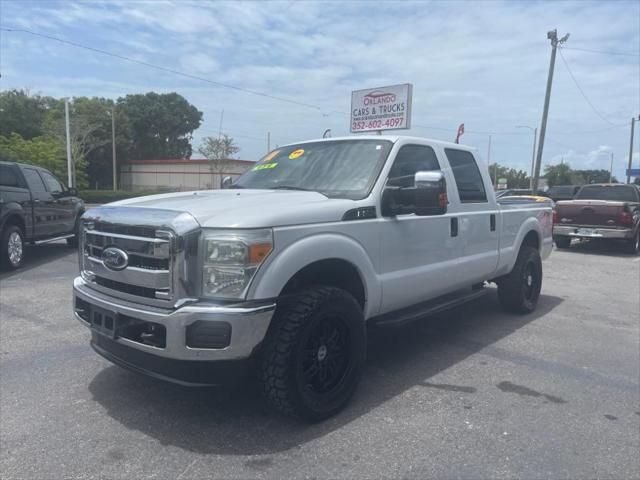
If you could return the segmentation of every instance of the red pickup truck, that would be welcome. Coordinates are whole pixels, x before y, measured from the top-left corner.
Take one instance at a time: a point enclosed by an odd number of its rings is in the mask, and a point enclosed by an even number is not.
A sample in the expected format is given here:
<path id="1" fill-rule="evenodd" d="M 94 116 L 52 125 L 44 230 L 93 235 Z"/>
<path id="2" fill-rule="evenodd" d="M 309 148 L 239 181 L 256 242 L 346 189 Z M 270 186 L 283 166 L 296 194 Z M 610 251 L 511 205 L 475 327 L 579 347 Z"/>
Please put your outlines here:
<path id="1" fill-rule="evenodd" d="M 554 217 L 553 239 L 558 248 L 569 248 L 572 238 L 586 238 L 615 239 L 625 241 L 631 254 L 640 254 L 640 189 L 637 185 L 617 184 L 593 184 L 583 186 L 578 192 L 573 200 L 557 202 Z"/>

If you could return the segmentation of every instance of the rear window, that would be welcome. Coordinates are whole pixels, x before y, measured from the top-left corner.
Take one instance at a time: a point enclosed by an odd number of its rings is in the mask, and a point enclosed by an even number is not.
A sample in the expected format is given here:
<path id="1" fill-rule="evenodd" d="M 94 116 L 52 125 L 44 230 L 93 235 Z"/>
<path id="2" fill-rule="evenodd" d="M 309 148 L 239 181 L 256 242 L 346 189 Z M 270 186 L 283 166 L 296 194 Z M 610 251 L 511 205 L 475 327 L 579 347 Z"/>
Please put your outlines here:
<path id="1" fill-rule="evenodd" d="M 592 200 L 618 201 L 627 202 L 638 202 L 638 194 L 636 188 L 631 186 L 586 186 L 581 188 L 575 198 L 577 199 Z"/>

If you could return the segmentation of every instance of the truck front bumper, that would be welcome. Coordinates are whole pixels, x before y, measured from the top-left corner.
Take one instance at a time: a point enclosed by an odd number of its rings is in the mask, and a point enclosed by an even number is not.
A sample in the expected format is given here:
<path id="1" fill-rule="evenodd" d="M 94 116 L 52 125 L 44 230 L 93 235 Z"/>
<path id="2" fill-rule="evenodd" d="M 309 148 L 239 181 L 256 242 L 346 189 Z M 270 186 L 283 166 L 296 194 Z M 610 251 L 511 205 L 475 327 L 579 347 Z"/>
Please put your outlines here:
<path id="1" fill-rule="evenodd" d="M 554 225 L 553 230 L 553 236 L 566 236 L 580 238 L 593 238 L 616 239 L 632 239 L 634 235 L 634 231 L 631 229 L 619 229 L 595 227 L 580 227 L 570 226 Z"/>
<path id="2" fill-rule="evenodd" d="M 92 330 L 91 346 L 95 351 L 109 360 L 124 367 L 162 379 L 186 385 L 215 385 L 226 384 L 242 375 L 254 350 L 264 339 L 275 309 L 275 302 L 246 302 L 230 305 L 224 305 L 205 302 L 195 302 L 173 310 L 168 310 L 131 303 L 97 292 L 89 287 L 80 276 L 74 280 L 73 294 L 75 318 Z"/>

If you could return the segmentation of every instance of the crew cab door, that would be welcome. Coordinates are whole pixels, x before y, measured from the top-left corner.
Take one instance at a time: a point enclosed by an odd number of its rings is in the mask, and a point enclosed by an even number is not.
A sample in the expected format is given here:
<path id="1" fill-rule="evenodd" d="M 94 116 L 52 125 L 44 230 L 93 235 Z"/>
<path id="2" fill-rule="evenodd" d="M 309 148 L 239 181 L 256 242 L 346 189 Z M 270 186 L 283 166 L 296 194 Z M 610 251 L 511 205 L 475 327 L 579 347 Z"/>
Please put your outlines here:
<path id="1" fill-rule="evenodd" d="M 450 215 L 418 216 L 412 213 L 383 218 L 380 224 L 381 244 L 380 264 L 382 287 L 382 302 L 380 314 L 423 302 L 449 291 L 458 284 L 456 255 L 459 239 L 450 234 Z M 415 172 L 441 170 L 441 166 L 433 147 L 426 145 L 406 144 L 399 149 L 386 181 L 387 186 L 413 186 Z"/>
<path id="2" fill-rule="evenodd" d="M 38 170 L 45 184 L 48 191 L 53 198 L 53 208 L 55 219 L 53 223 L 53 233 L 59 235 L 63 235 L 73 231 L 75 222 L 75 209 L 74 198 L 68 192 L 59 180 L 47 171 L 43 170 Z"/>
<path id="3" fill-rule="evenodd" d="M 470 151 L 453 148 L 444 148 L 445 154 L 450 165 L 456 188 L 457 201 L 451 210 L 457 211 L 459 240 L 458 244 L 459 274 L 467 286 L 490 279 L 496 270 L 498 264 L 499 252 L 500 213 L 491 188 L 486 188 L 490 183 L 488 176 L 481 173 L 474 155 Z"/>
<path id="4" fill-rule="evenodd" d="M 33 211 L 33 236 L 35 239 L 53 235 L 55 230 L 54 223 L 55 213 L 53 196 L 48 192 L 41 177 L 35 168 L 23 167 L 21 169 L 31 193 L 31 204 Z"/>

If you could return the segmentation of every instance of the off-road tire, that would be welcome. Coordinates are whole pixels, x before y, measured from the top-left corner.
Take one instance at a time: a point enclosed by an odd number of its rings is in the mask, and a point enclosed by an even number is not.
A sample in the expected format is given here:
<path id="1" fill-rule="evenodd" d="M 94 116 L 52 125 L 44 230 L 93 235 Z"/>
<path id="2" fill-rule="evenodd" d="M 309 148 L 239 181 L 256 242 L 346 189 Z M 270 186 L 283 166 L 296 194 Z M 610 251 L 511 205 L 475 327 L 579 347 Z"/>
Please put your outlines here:
<path id="1" fill-rule="evenodd" d="M 526 314 L 534 311 L 538 301 L 542 283 L 542 264 L 539 252 L 535 247 L 523 246 L 520 250 L 515 264 L 511 272 L 497 280 L 499 302 L 505 310 L 513 313 Z"/>
<path id="2" fill-rule="evenodd" d="M 312 422 L 320 421 L 334 415 L 346 406 L 356 389 L 364 368 L 366 356 L 366 332 L 362 309 L 354 297 L 345 291 L 337 288 L 320 286 L 304 290 L 279 303 L 261 352 L 258 374 L 261 389 L 268 404 L 280 412 Z M 337 367 L 332 363 L 335 374 L 327 370 L 327 375 L 335 378 L 335 385 L 324 392 L 314 391 L 314 382 L 303 371 L 303 366 L 317 361 L 316 366 L 325 360 L 334 362 L 340 358 L 345 358 Z M 315 347 L 310 347 L 320 336 L 314 333 L 335 323 L 337 333 L 343 332 L 342 348 L 336 350 L 328 341 L 329 348 L 320 345 L 315 358 Z M 320 358 L 323 349 L 325 355 Z"/>
<path id="3" fill-rule="evenodd" d="M 554 235 L 553 240 L 557 248 L 562 249 L 568 249 L 570 246 L 572 238 L 568 236 L 555 236 Z"/>
<path id="4" fill-rule="evenodd" d="M 4 270 L 14 270 L 20 268 L 24 262 L 25 250 L 25 244 L 24 235 L 21 229 L 15 225 L 8 225 L 0 235 L 0 267 Z M 10 253 L 10 241 L 13 240 L 13 248 L 15 248 L 15 243 L 16 235 L 18 236 L 20 243 L 20 251 L 19 258 L 16 259 L 14 249 L 14 257 Z"/>

